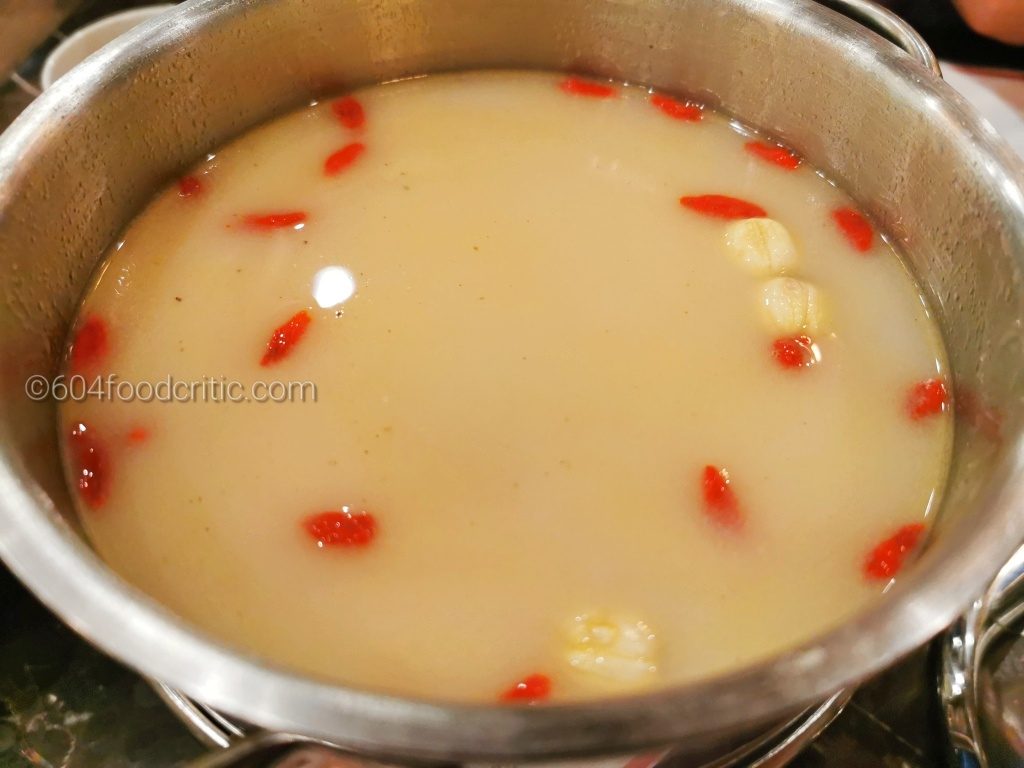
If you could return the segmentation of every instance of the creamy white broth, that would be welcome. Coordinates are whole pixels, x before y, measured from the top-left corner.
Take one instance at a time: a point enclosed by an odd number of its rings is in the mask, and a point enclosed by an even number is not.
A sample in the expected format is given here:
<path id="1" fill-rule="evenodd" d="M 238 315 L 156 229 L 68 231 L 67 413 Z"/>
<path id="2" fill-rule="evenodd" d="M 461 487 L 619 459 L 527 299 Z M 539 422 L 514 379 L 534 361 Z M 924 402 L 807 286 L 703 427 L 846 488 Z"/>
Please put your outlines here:
<path id="1" fill-rule="evenodd" d="M 617 87 L 610 98 L 560 87 L 563 74 L 489 72 L 427 77 L 357 91 L 366 125 L 350 128 L 327 100 L 248 132 L 191 171 L 198 184 L 172 185 L 128 227 L 83 303 L 79 325 L 102 324 L 101 342 L 78 339 L 68 374 L 115 375 L 127 382 L 226 380 L 314 382 L 317 402 L 253 403 L 66 402 L 60 408 L 71 482 L 78 485 L 84 462 L 72 431 L 82 423 L 102 458 L 91 492 L 78 493 L 82 520 L 98 552 L 126 579 L 219 638 L 282 664 L 357 686 L 425 697 L 492 701 L 528 674 L 546 675 L 555 701 L 670 685 L 723 672 L 810 639 L 879 597 L 889 579 L 864 574 L 872 549 L 906 525 L 924 523 L 944 480 L 952 428 L 948 410 L 911 419 L 906 397 L 915 384 L 945 376 L 941 341 L 912 277 L 877 233 L 864 253 L 838 228 L 832 212 L 853 203 L 805 163 L 792 171 L 745 150 L 750 139 L 710 110 L 698 121 L 674 118 L 652 105 L 647 90 Z M 762 285 L 775 274 L 753 274 L 726 247 L 726 221 L 680 205 L 680 196 L 729 195 L 756 204 L 790 232 L 797 260 L 785 273 L 817 286 L 824 310 L 812 340 L 819 362 L 786 370 L 772 354 L 777 333 L 762 313 Z M 643 674 L 601 674 L 571 655 L 574 618 L 582 613 L 642 623 Z M 365 546 L 318 546 L 303 521 L 345 507 L 371 513 L 377 527 Z M 703 494 L 707 465 L 727 469 L 742 524 L 724 524 Z M 274 330 L 304 311 L 309 324 L 280 358 L 261 366 Z M 300 212 L 306 220 L 264 231 L 246 227 L 245 215 Z M 346 165 L 326 176 L 326 158 L 354 141 L 366 147 Z"/>

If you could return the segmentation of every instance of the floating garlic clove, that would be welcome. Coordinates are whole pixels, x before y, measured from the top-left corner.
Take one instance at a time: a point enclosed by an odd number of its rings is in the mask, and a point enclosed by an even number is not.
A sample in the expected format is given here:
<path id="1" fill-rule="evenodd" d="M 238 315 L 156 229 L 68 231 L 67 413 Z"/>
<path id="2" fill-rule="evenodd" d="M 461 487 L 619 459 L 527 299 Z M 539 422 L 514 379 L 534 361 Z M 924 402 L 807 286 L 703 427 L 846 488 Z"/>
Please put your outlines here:
<path id="1" fill-rule="evenodd" d="M 772 328 L 784 334 L 796 334 L 802 331 L 813 333 L 817 331 L 823 322 L 822 298 L 817 288 L 808 282 L 790 277 L 779 277 L 765 282 L 762 287 L 762 303 L 765 318 Z"/>
<path id="2" fill-rule="evenodd" d="M 612 682 L 639 683 L 652 676 L 658 670 L 654 660 L 655 644 L 655 635 L 646 623 L 633 617 L 617 616 L 600 613 L 591 613 L 575 616 L 568 629 L 569 642 L 567 656 L 569 664 L 578 670 L 596 675 Z"/>
<path id="3" fill-rule="evenodd" d="M 798 256 L 796 247 L 787 229 L 779 222 L 770 218 L 751 218 L 739 220 L 726 226 L 724 239 L 727 248 L 739 262 L 751 272 L 763 275 L 783 273 L 796 267 Z"/>

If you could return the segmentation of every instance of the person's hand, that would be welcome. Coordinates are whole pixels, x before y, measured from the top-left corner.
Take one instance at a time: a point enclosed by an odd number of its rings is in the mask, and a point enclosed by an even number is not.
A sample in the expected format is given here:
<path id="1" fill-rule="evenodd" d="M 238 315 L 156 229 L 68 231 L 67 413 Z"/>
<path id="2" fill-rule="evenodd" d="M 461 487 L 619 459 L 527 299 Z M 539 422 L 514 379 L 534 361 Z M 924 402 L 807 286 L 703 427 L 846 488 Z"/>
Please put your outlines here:
<path id="1" fill-rule="evenodd" d="M 980 34 L 1014 45 L 1024 45 L 1024 0 L 954 0 L 955 4 L 969 26 Z"/>

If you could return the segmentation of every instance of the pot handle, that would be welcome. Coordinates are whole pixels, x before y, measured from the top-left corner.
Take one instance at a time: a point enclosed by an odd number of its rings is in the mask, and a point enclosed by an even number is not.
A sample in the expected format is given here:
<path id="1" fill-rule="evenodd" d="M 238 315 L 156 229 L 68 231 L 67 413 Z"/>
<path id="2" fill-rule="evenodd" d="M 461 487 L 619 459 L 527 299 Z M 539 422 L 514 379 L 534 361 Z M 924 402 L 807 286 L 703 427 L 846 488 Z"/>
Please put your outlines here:
<path id="1" fill-rule="evenodd" d="M 896 14 L 870 0 L 817 0 L 823 5 L 863 25 L 891 42 L 906 52 L 938 77 L 942 77 L 940 66 L 934 53 L 918 32 L 909 24 Z"/>
<path id="2" fill-rule="evenodd" d="M 1004 707 L 1016 723 L 1021 709 L 1020 696 L 1005 696 L 991 687 L 998 677 L 985 663 L 990 649 L 1019 632 L 1019 622 L 1024 613 L 1024 545 L 999 572 L 989 588 L 947 631 L 940 642 L 941 652 L 938 692 L 946 722 L 953 765 L 986 768 L 991 765 L 1021 765 L 1024 760 L 1024 746 L 1014 733 L 1004 735 L 1000 716 Z M 1020 648 L 1016 646 L 993 654 L 998 664 L 1000 655 L 1008 653 L 1019 659 Z M 1019 687 L 1020 674 L 1018 666 L 1010 676 L 1010 681 Z"/>

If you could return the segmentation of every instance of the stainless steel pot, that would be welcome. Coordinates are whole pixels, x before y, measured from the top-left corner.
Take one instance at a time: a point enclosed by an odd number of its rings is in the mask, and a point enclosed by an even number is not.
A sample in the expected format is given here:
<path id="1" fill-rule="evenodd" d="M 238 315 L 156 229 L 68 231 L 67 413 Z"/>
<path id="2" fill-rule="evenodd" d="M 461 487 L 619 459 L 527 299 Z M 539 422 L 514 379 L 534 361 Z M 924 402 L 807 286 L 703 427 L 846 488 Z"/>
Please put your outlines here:
<path id="1" fill-rule="evenodd" d="M 40 98 L 0 139 L 0 553 L 13 571 L 76 630 L 121 660 L 203 702 L 267 728 L 319 738 L 369 753 L 421 759 L 534 759 L 631 750 L 677 742 L 686 754 L 718 749 L 888 665 L 944 628 L 981 590 L 1024 537 L 1024 445 L 1022 441 L 1024 349 L 1024 168 L 962 100 L 926 68 L 854 23 L 805 0 L 196 0 L 96 55 Z M 780 136 L 847 187 L 895 239 L 934 300 L 962 401 L 949 483 L 935 532 L 920 560 L 880 602 L 811 643 L 729 675 L 647 695 L 581 704 L 519 709 L 406 700 L 317 682 L 227 648 L 180 621 L 109 571 L 84 542 L 74 520 L 56 458 L 53 404 L 32 404 L 22 392 L 30 374 L 52 374 L 73 308 L 101 251 L 148 198 L 190 161 L 244 129 L 321 93 L 403 76 L 451 69 L 512 66 L 580 70 L 698 96 Z"/>

